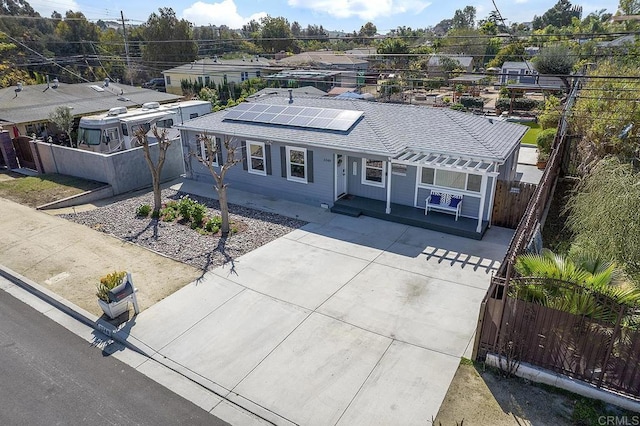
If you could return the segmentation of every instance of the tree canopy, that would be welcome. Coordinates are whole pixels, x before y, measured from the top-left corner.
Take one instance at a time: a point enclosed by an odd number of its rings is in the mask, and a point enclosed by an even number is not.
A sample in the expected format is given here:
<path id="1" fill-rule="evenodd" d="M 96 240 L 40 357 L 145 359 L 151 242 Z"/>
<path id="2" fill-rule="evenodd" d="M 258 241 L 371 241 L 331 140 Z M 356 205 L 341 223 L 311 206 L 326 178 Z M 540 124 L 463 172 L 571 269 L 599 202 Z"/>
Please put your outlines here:
<path id="1" fill-rule="evenodd" d="M 158 14 L 152 13 L 143 27 L 143 32 L 145 43 L 142 51 L 144 60 L 153 64 L 159 67 L 171 67 L 190 62 L 196 59 L 197 49 L 197 45 L 193 40 L 191 26 L 189 22 L 183 19 L 178 20 L 175 11 L 171 8 L 164 7 L 158 10 Z"/>

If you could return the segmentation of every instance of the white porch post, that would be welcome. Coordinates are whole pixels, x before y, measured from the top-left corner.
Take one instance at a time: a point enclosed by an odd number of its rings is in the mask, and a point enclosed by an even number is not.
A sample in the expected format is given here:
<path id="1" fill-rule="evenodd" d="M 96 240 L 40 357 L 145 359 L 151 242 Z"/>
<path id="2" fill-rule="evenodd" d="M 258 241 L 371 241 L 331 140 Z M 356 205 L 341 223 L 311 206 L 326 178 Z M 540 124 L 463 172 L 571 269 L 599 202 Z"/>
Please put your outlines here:
<path id="1" fill-rule="evenodd" d="M 485 202 L 486 196 L 487 180 L 487 174 L 482 174 L 481 186 L 480 191 L 481 196 L 480 199 L 480 203 L 478 215 L 478 222 L 476 232 L 480 233 L 482 229 L 482 225 L 484 209 Z"/>
<path id="2" fill-rule="evenodd" d="M 386 172 L 387 173 L 386 180 L 386 208 L 385 213 L 390 215 L 391 211 L 391 174 L 392 176 L 391 169 L 391 161 L 390 159 L 387 163 Z"/>

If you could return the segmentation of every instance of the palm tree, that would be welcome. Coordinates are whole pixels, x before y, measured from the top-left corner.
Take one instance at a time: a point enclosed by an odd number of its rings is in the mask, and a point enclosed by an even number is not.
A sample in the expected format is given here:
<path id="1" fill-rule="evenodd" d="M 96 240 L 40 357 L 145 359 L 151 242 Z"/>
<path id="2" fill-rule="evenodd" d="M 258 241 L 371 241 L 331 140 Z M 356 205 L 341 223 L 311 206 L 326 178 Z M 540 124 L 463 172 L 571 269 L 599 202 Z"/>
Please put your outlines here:
<path id="1" fill-rule="evenodd" d="M 575 258 L 556 254 L 545 248 L 540 255 L 529 253 L 518 256 L 514 267 L 520 276 L 526 277 L 521 283 L 514 285 L 512 294 L 517 294 L 516 297 L 544 305 L 548 307 L 613 323 L 619 314 L 619 307 L 624 306 L 627 313 L 634 315 L 633 308 L 640 305 L 640 292 L 637 288 L 625 284 L 621 273 L 614 263 L 592 256 L 579 255 Z"/>

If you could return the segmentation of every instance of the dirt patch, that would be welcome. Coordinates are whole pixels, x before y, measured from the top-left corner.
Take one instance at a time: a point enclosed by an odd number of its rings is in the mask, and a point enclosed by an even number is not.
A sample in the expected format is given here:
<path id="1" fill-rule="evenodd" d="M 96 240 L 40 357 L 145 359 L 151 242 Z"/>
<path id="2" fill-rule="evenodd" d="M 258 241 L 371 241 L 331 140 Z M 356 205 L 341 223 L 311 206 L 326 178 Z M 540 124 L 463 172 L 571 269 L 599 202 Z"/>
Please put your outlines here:
<path id="1" fill-rule="evenodd" d="M 506 377 L 500 370 L 486 366 L 482 363 L 473 363 L 468 360 L 462 360 L 433 424 L 438 426 L 477 425 L 507 426 L 536 425 L 597 425 L 604 416 L 615 416 L 620 419 L 635 419 L 638 414 L 630 413 L 613 406 L 559 389 L 535 383 L 515 377 Z"/>

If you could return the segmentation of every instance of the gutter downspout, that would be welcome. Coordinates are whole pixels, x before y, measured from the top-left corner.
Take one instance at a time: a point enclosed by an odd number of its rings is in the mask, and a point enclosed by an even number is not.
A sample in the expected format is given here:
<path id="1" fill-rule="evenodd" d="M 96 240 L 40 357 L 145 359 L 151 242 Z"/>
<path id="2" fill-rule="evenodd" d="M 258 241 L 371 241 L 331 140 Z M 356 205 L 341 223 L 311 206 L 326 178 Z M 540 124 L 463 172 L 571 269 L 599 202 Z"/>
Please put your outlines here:
<path id="1" fill-rule="evenodd" d="M 385 213 L 390 215 L 391 211 L 391 174 L 392 176 L 391 170 L 392 164 L 391 162 L 391 158 L 389 158 L 387 164 L 386 172 L 387 174 L 386 178 L 387 182 L 386 181 L 387 186 L 386 191 L 386 208 Z"/>

